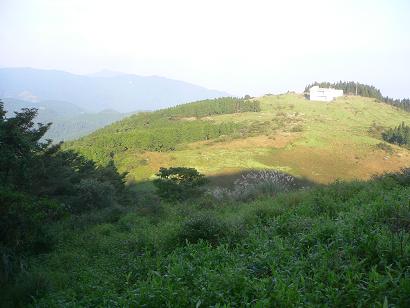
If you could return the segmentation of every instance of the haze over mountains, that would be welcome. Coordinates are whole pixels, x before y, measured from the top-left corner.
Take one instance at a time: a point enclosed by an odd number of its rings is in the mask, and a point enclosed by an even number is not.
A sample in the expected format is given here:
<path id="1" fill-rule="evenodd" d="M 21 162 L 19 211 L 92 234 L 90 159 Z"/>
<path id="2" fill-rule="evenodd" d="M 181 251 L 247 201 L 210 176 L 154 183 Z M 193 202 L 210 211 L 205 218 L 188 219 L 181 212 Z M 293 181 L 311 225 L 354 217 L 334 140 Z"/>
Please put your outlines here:
<path id="1" fill-rule="evenodd" d="M 0 97 L 3 101 L 9 116 L 23 108 L 38 108 L 38 114 L 36 121 L 44 123 L 53 122 L 52 126 L 45 136 L 56 142 L 74 139 L 85 135 L 97 129 L 123 118 L 131 113 L 146 110 L 152 110 L 201 99 L 212 98 L 229 95 L 221 91 L 211 90 L 195 85 L 181 81 L 154 76 L 140 76 L 107 70 L 87 75 L 77 75 L 62 71 L 27 68 L 2 68 L 0 72 Z"/>
<path id="2" fill-rule="evenodd" d="M 0 73 L 0 98 L 14 98 L 33 102 L 49 100 L 70 102 L 90 112 L 97 112 L 107 109 L 111 109 L 121 112 L 130 112 L 138 110 L 152 110 L 171 106 L 176 104 L 210 98 L 228 96 L 225 92 L 207 89 L 203 87 L 181 81 L 155 76 L 141 76 L 108 71 L 104 71 L 89 75 L 77 75 L 62 71 L 27 68 L 1 68 Z"/>
<path id="3" fill-rule="evenodd" d="M 85 135 L 97 129 L 105 126 L 126 117 L 130 113 L 122 113 L 109 109 L 98 112 L 89 112 L 74 104 L 62 101 L 43 101 L 33 102 L 10 98 L 4 98 L 3 101 L 7 117 L 13 117 L 15 111 L 19 111 L 24 108 L 37 108 L 38 114 L 34 121 L 41 123 L 52 123 L 52 125 L 45 135 L 43 139 L 51 139 L 55 142 L 71 140 Z"/>

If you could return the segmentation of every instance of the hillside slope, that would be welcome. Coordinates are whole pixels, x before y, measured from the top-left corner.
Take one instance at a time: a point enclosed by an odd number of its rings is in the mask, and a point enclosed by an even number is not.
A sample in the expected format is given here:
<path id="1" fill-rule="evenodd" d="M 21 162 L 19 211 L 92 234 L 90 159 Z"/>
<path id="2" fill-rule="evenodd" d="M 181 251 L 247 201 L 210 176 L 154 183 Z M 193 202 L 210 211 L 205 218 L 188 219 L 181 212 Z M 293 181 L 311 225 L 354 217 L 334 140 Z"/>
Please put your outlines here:
<path id="1" fill-rule="evenodd" d="M 20 274 L 13 292 L 9 292 L 11 306 L 26 306 L 24 300 L 40 307 L 78 306 L 161 307 L 348 307 L 408 307 L 410 303 L 410 232 L 408 198 L 410 192 L 409 174 L 389 176 L 367 182 L 336 183 L 327 187 L 269 197 L 246 203 L 218 203 L 208 208 L 197 200 L 187 204 L 157 204 L 146 202 L 120 215 L 115 211 L 101 211 L 64 221 L 51 227 L 50 233 L 62 239 L 53 252 L 29 259 L 30 271 Z M 1 289 L 0 303 L 7 301 L 7 289 Z"/>
<path id="2" fill-rule="evenodd" d="M 122 112 L 131 112 L 137 110 L 150 110 L 162 108 L 189 101 L 226 96 L 227 94 L 216 90 L 212 90 L 185 82 L 156 76 L 140 76 L 127 74 L 87 76 L 68 73 L 63 71 L 34 69 L 30 68 L 2 68 L 0 72 L 0 96 L 29 100 L 59 100 L 75 103 L 87 110 L 95 112 L 107 109 L 112 109 Z"/>
<path id="3" fill-rule="evenodd" d="M 0 307 L 7 307 L 235 307 L 352 307 L 408 307 L 410 303 L 410 168 L 394 174 L 385 174 L 367 181 L 337 181 L 329 185 L 313 185 L 307 181 L 296 181 L 290 176 L 275 172 L 259 171 L 260 177 L 251 177 L 257 172 L 250 173 L 234 184 L 235 190 L 214 186 L 201 196 L 184 184 L 181 193 L 190 198 L 181 202 L 168 202 L 165 194 L 153 194 L 134 190 L 139 184 L 124 185 L 124 174 L 119 174 L 111 161 L 103 168 L 75 153 L 46 148 L 38 142 L 45 130 L 34 128 L 32 112 L 19 113 L 13 118 L 6 118 L 0 103 L 0 143 L 1 147 L 0 190 L 1 213 L 0 218 Z M 324 114 L 322 109 L 318 124 L 312 121 L 319 105 L 297 105 L 306 111 L 299 120 L 300 113 L 289 115 L 284 107 L 294 109 L 288 102 L 259 101 L 229 98 L 192 103 L 152 113 L 135 115 L 69 145 L 106 160 L 113 157 L 119 165 L 125 163 L 117 158 L 127 154 L 130 161 L 153 151 L 159 155 L 172 155 L 194 151 L 199 147 L 211 155 L 222 149 L 231 152 L 219 156 L 221 163 L 229 166 L 239 162 L 231 157 L 235 153 L 248 153 L 249 159 L 258 160 L 251 151 L 260 147 L 286 149 L 292 141 L 297 149 L 304 139 L 313 140 L 307 147 L 325 149 L 328 136 L 345 141 L 348 133 L 353 144 L 372 146 L 369 138 L 361 135 L 364 115 L 351 128 L 342 120 L 351 116 L 342 113 L 337 102 Z M 402 155 L 407 154 L 385 145 L 376 148 Z M 376 137 L 381 127 L 373 124 L 368 133 Z M 272 125 L 267 119 L 272 118 L 272 104 L 279 108 Z M 344 122 L 344 132 L 337 131 L 343 124 L 328 125 L 329 120 Z M 321 136 L 315 126 L 326 124 L 327 131 Z M 152 160 L 136 163 L 153 169 Z M 274 99 L 295 101 L 293 95 Z M 177 193 L 174 186 L 166 193 Z M 361 103 L 354 102 L 356 113 Z M 193 164 L 199 160 L 193 155 Z M 175 181 L 184 181 L 180 175 Z M 287 152 L 294 155 L 290 146 Z"/>
<path id="4" fill-rule="evenodd" d="M 114 153 L 114 159 L 120 170 L 129 172 L 129 180 L 149 180 L 161 166 L 185 166 L 194 167 L 207 175 L 219 176 L 233 174 L 253 169 L 277 169 L 321 183 L 328 183 L 338 179 L 368 178 L 373 174 L 396 170 L 410 166 L 410 151 L 396 146 L 384 146 L 379 134 L 383 128 L 392 127 L 402 122 L 410 123 L 410 114 L 394 107 L 369 98 L 348 96 L 331 103 L 311 102 L 296 94 L 258 97 L 261 111 L 220 114 L 198 117 L 189 116 L 171 117 L 164 111 L 153 112 L 144 116 L 127 118 L 68 145 L 100 163 L 105 163 Z M 173 136 L 183 128 L 193 136 L 196 129 L 202 131 L 208 127 L 216 128 L 218 132 L 213 135 L 201 135 L 196 138 L 178 139 L 172 148 L 143 148 L 132 145 L 141 142 L 141 138 L 147 138 L 146 143 L 151 144 L 161 142 L 156 135 L 144 134 L 139 128 L 146 128 L 153 125 L 161 126 L 169 128 L 168 135 Z M 127 145 L 123 143 L 119 137 L 126 135 Z M 147 117 L 155 117 L 155 122 L 147 122 Z"/>

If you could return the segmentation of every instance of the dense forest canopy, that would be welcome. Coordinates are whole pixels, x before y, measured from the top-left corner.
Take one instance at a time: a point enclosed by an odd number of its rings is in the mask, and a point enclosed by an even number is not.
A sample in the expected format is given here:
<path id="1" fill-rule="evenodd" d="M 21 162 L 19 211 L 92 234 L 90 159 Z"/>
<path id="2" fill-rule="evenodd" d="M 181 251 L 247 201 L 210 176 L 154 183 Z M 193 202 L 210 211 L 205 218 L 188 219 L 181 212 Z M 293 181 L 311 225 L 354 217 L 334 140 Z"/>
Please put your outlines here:
<path id="1" fill-rule="evenodd" d="M 356 95 L 374 98 L 378 100 L 410 112 L 410 99 L 407 98 L 403 99 L 392 99 L 387 96 L 383 96 L 380 90 L 373 86 L 355 82 L 351 81 L 347 82 L 343 81 L 333 83 L 327 82 L 315 82 L 306 86 L 305 91 L 307 93 L 312 86 L 317 86 L 325 88 L 332 88 L 339 89 L 343 90 L 345 94 Z"/>

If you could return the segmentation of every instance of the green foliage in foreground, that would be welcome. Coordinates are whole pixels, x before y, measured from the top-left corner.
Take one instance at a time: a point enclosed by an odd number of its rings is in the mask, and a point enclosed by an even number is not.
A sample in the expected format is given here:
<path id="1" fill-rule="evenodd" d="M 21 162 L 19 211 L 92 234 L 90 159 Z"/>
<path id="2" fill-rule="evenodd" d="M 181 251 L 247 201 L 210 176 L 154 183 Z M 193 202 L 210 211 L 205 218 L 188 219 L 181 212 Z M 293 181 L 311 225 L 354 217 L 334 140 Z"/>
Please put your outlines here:
<path id="1" fill-rule="evenodd" d="M 406 307 L 410 306 L 410 175 L 407 169 L 402 174 L 388 175 L 367 182 L 335 183 L 330 186 L 279 195 L 275 198 L 266 197 L 247 203 L 221 203 L 207 199 L 199 199 L 194 202 L 178 205 L 159 204 L 153 201 L 121 215 L 101 211 L 68 220 L 61 224 L 50 226 L 49 232 L 61 240 L 55 252 L 29 259 L 26 271 L 15 279 L 14 284 L 2 290 L 3 305 L 34 303 L 37 307 L 73 306 L 132 306 L 163 307 L 254 306 L 259 307 L 276 306 L 280 307 L 299 306 L 377 306 Z"/>
<path id="2" fill-rule="evenodd" d="M 171 202 L 182 201 L 200 196 L 201 192 L 201 188 L 206 182 L 205 176 L 201 174 L 194 168 L 176 167 L 164 168 L 161 167 L 157 175 L 159 177 L 152 182 L 157 187 L 157 194 L 164 200 Z"/>
<path id="3" fill-rule="evenodd" d="M 406 125 L 403 121 L 402 124 L 401 124 L 394 128 L 391 128 L 386 131 L 382 133 L 382 137 L 385 141 L 402 146 L 406 146 L 410 148 L 410 126 Z"/>
<path id="4" fill-rule="evenodd" d="M 0 102 L 0 260 L 0 289 L 11 280 L 20 272 L 24 272 L 24 260 L 27 256 L 50 251 L 55 243 L 50 234 L 46 232 L 48 225 L 58 221 L 68 215 L 76 215 L 94 209 L 113 207 L 125 198 L 124 174 L 119 174 L 116 168 L 112 162 L 105 166 L 97 167 L 95 163 L 72 151 L 61 151 L 59 145 L 52 146 L 50 141 L 45 142 L 41 141 L 50 125 L 40 124 L 36 127 L 33 122 L 37 115 L 37 109 L 24 109 L 13 117 L 7 118 L 2 102 Z"/>

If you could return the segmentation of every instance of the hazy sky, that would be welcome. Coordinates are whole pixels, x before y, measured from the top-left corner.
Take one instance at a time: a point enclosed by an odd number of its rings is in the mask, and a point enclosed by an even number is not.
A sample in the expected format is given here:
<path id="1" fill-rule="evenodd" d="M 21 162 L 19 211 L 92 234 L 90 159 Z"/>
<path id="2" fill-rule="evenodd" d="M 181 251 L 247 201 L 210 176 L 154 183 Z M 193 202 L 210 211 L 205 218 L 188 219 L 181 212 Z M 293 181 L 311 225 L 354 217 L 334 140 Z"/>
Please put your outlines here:
<path id="1" fill-rule="evenodd" d="M 386 95 L 397 97 L 410 97 L 410 0 L 358 0 L 322 1 L 318 0 L 246 1 L 152 0 L 146 1 L 128 0 L 0 0 L 0 67 L 28 67 L 58 69 L 81 74 L 107 69 L 143 75 L 158 75 L 182 80 L 240 95 L 248 93 L 252 95 L 282 92 L 289 90 L 301 91 L 306 83 L 316 81 L 355 80 L 375 85 Z"/>

